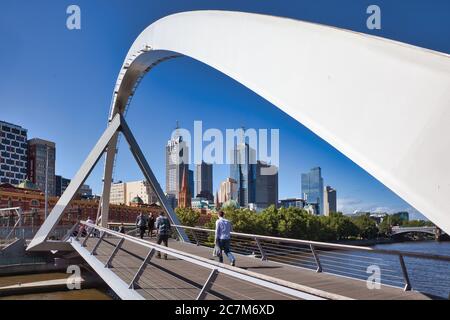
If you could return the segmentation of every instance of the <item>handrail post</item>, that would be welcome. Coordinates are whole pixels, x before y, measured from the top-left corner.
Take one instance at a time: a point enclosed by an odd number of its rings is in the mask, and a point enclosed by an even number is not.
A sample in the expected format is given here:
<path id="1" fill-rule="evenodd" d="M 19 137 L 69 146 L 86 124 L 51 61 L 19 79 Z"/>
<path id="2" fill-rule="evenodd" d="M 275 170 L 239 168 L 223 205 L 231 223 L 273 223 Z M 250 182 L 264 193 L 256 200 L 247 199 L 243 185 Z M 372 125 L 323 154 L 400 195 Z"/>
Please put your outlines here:
<path id="1" fill-rule="evenodd" d="M 199 240 L 196 234 L 195 230 L 194 229 L 192 233 L 194 238 L 196 242 L 196 245 L 199 246 L 200 245 Z"/>
<path id="2" fill-rule="evenodd" d="M 107 233 L 103 231 L 100 236 L 94 247 L 91 252 L 90 255 L 95 255 L 97 254 L 96 251 L 97 250 L 99 246 L 106 234 Z"/>
<path id="3" fill-rule="evenodd" d="M 121 247 L 125 239 L 123 238 L 121 238 L 119 242 L 114 249 L 110 256 L 108 260 L 105 264 L 105 268 L 111 268 L 112 264 L 111 265 L 112 261 Z"/>
<path id="4" fill-rule="evenodd" d="M 90 229 L 82 243 L 82 247 L 86 247 L 87 240 L 89 239 L 93 232 L 94 232 L 95 228 L 91 227 L 90 228 Z"/>
<path id="5" fill-rule="evenodd" d="M 399 259 L 402 271 L 405 284 L 404 289 L 404 291 L 410 291 L 411 289 L 411 285 L 406 265 L 404 261 L 403 255 L 399 254 Z"/>
<path id="6" fill-rule="evenodd" d="M 137 284 L 147 265 L 153 256 L 155 252 L 155 249 L 151 249 L 146 257 L 142 263 L 136 274 L 134 276 L 129 286 L 130 289 L 135 289 L 135 287 Z"/>
<path id="7" fill-rule="evenodd" d="M 318 255 L 315 250 L 314 246 L 311 244 L 310 243 L 310 248 L 316 263 L 317 267 L 316 271 L 317 273 L 321 273 L 322 271 L 322 266 Z"/>
<path id="8" fill-rule="evenodd" d="M 206 295 L 211 288 L 214 282 L 218 275 L 218 269 L 213 269 L 204 285 L 201 290 L 198 296 L 197 296 L 196 300 L 203 300 L 206 296 Z"/>
<path id="9" fill-rule="evenodd" d="M 66 235 L 62 238 L 62 241 L 66 241 L 67 240 L 71 237 L 72 237 L 75 230 L 79 225 L 79 221 L 77 221 L 68 231 Z M 33 230 L 32 228 L 32 233 L 34 234 Z"/>
<path id="10" fill-rule="evenodd" d="M 261 259 L 262 261 L 266 261 L 268 260 L 265 251 L 262 246 L 259 240 L 259 238 L 255 237 L 255 239 L 256 243 L 261 255 Z"/>

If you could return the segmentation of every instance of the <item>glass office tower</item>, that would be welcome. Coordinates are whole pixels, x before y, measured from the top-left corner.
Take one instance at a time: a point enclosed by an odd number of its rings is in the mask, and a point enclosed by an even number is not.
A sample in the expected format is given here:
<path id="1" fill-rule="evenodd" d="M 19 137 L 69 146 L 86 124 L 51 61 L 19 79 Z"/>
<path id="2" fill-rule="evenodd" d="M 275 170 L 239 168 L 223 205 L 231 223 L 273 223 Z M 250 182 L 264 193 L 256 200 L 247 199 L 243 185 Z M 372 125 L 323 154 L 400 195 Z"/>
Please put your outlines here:
<path id="1" fill-rule="evenodd" d="M 317 205 L 318 210 L 317 214 L 323 214 L 324 210 L 323 197 L 324 190 L 323 183 L 323 179 L 321 175 L 321 167 L 315 167 L 310 170 L 310 172 L 302 174 L 301 180 L 302 194 L 305 199 L 309 204 L 313 204 Z"/>
<path id="2" fill-rule="evenodd" d="M 232 153 L 232 163 L 230 166 L 230 177 L 237 182 L 238 192 L 238 202 L 241 207 L 247 207 L 249 203 L 255 203 L 256 185 L 256 152 L 246 143 L 238 143 Z"/>

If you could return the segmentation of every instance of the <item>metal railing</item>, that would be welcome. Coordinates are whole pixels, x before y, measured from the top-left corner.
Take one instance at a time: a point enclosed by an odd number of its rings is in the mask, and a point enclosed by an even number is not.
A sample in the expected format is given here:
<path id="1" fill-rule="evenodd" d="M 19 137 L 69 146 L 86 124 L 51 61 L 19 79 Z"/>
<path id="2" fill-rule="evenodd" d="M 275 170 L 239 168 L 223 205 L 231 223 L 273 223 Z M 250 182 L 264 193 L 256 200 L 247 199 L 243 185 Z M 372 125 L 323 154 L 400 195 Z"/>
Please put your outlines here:
<path id="1" fill-rule="evenodd" d="M 0 237 L 5 242 L 9 242 L 14 239 L 15 234 L 14 234 L 17 227 L 21 226 L 23 219 L 23 212 L 21 208 L 19 207 L 13 207 L 11 208 L 1 208 L 0 211 L 0 218 L 4 219 L 6 217 L 8 229 L 7 228 L 8 231 L 4 238 L 0 234 Z M 13 218 L 13 225 L 11 228 L 9 225 L 11 221 L 11 218 Z"/>
<path id="2" fill-rule="evenodd" d="M 108 237 L 112 237 L 118 240 L 113 250 L 105 264 L 105 268 L 112 268 L 112 263 L 117 254 L 122 248 L 125 241 L 144 247 L 148 248 L 148 253 L 146 257 L 142 257 L 142 263 L 127 288 L 134 289 L 153 255 L 157 251 L 162 253 L 211 270 L 209 277 L 207 278 L 196 299 L 203 299 L 212 285 L 218 274 L 224 274 L 245 281 L 285 294 L 304 299 L 348 299 L 350 298 L 294 283 L 227 265 L 188 253 L 163 246 L 125 234 L 82 221 L 78 224 L 82 229 L 76 227 L 71 230 L 67 240 L 79 243 L 83 247 L 87 246 L 88 241 L 93 240 L 95 243 L 90 252 L 91 256 L 95 255 L 101 243 Z M 91 237 L 95 232 L 99 232 L 98 237 Z"/>
<path id="3" fill-rule="evenodd" d="M 232 231 L 231 248 L 233 252 L 265 260 L 313 270 L 362 280 L 366 280 L 376 269 L 380 275 L 381 284 L 398 287 L 402 287 L 405 291 L 413 289 L 413 284 L 411 280 L 411 274 L 417 274 L 420 268 L 427 268 L 419 264 L 416 260 L 432 260 L 446 265 L 442 268 L 450 270 L 450 256 L 395 250 L 380 249 L 368 247 L 321 242 L 242 233 Z M 203 246 L 214 247 L 214 230 L 202 228 L 175 225 L 175 227 L 184 229 L 192 243 Z M 439 279 L 445 290 L 450 290 L 450 279 L 443 279 L 444 283 Z M 419 284 L 415 289 L 425 290 Z M 413 266 L 408 270 L 408 264 L 406 260 Z M 449 291 L 440 295 L 447 297 Z"/>

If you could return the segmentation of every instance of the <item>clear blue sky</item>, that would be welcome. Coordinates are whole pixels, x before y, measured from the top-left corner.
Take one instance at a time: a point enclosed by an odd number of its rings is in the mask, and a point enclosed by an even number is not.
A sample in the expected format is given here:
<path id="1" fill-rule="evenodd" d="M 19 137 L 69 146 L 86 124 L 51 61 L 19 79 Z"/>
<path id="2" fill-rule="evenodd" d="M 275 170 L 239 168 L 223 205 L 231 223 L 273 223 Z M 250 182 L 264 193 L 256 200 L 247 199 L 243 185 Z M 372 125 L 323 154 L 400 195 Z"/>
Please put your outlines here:
<path id="1" fill-rule="evenodd" d="M 29 130 L 29 138 L 38 137 L 55 141 L 57 145 L 57 173 L 70 178 L 74 175 L 106 125 L 112 91 L 119 69 L 132 42 L 145 27 L 160 18 L 175 12 L 203 9 L 239 10 L 294 18 L 376 35 L 443 52 L 450 53 L 450 0 L 391 0 L 387 1 L 343 0 L 285 1 L 277 0 L 203 1 L 169 0 L 78 0 L 74 1 L 56 0 L 27 1 L 15 0 L 2 0 L 0 6 L 0 60 L 2 75 L 0 79 L 0 119 L 21 125 Z M 154 69 L 142 82 L 126 117 L 163 188 L 165 183 L 164 168 L 164 147 L 177 119 L 182 127 L 192 128 L 194 120 L 203 120 L 204 127 L 221 129 L 241 127 L 280 128 L 280 165 L 279 180 L 280 198 L 300 196 L 300 174 L 315 166 L 321 166 L 325 182 L 338 190 L 339 208 L 347 213 L 357 210 L 412 210 L 410 206 L 357 166 L 307 129 L 249 90 L 211 68 L 189 58 L 181 58 L 163 64 Z M 115 174 L 115 180 L 127 180 L 143 178 L 129 153 L 128 148 L 122 143 Z M 71 4 L 80 5 L 82 13 L 82 31 L 69 31 L 66 27 L 66 8 Z M 382 29 L 370 31 L 366 27 L 366 8 L 371 4 L 378 4 L 382 11 Z M 101 191 L 102 161 L 88 180 L 96 193 Z M 227 176 L 229 171 L 227 166 L 215 166 L 214 187 Z"/>

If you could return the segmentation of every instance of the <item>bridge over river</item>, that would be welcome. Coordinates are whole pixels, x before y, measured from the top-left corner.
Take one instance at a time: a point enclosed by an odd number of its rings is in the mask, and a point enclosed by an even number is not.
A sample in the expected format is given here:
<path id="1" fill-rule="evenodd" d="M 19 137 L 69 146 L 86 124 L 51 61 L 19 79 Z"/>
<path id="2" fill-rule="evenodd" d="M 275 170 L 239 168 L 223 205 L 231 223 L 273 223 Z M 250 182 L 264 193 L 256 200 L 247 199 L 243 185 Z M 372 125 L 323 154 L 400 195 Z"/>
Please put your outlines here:
<path id="1" fill-rule="evenodd" d="M 333 299 L 339 300 L 356 299 L 431 299 L 425 294 L 411 289 L 405 258 L 428 259 L 450 262 L 450 257 L 384 250 L 317 242 L 233 233 L 232 249 L 237 255 L 237 266 L 233 267 L 216 261 L 212 256 L 212 248 L 208 246 L 213 230 L 179 226 L 174 227 L 184 229 L 191 242 L 171 240 L 169 249 L 155 244 L 154 239 L 140 239 L 129 234 L 122 234 L 107 228 L 81 222 L 81 226 L 75 226 L 65 240 L 68 245 L 79 253 L 98 275 L 123 299 L 148 299 L 152 300 L 165 299 L 300 299 L 314 300 Z M 367 274 L 367 268 L 374 265 L 379 267 L 383 279 L 379 288 L 369 288 L 367 281 L 371 273 Z M 383 255 L 394 257 L 398 260 L 399 268 L 388 270 L 383 262 Z M 158 250 L 168 255 L 168 259 L 158 259 L 155 254 Z M 83 236 L 77 230 L 91 230 Z M 347 274 L 332 272 L 340 269 L 342 271 L 347 270 Z M 351 257 L 351 262 L 344 262 L 343 257 Z M 389 281 L 398 280 L 397 285 Z"/>
<path id="2" fill-rule="evenodd" d="M 163 18 L 146 28 L 133 43 L 120 70 L 113 93 L 107 127 L 27 248 L 31 251 L 76 250 L 122 299 L 228 299 L 278 299 L 427 299 L 427 295 L 411 290 L 407 259 L 427 259 L 446 264 L 450 257 L 340 245 L 233 233 L 233 250 L 240 254 L 236 268 L 211 260 L 210 231 L 179 226 L 179 220 L 145 158 L 125 119 L 125 114 L 142 79 L 156 66 L 163 62 L 183 56 L 192 58 L 211 66 L 252 90 L 303 124 L 400 196 L 446 232 L 450 232 L 449 205 L 450 147 L 450 130 L 448 124 L 449 78 L 450 62 L 448 55 L 388 40 L 326 26 L 276 17 L 239 12 L 199 11 L 180 13 Z M 140 169 L 175 227 L 174 234 L 180 240 L 168 248 L 108 229 L 110 194 L 119 135 L 124 137 Z M 52 240 L 53 234 L 74 197 L 102 156 L 105 156 L 103 190 L 95 225 L 80 224 L 91 229 L 91 235 L 84 238 L 67 234 L 62 241 Z M 171 259 L 162 261 L 154 259 L 155 249 L 167 253 Z M 408 113 L 408 132 L 398 125 Z M 381 130 L 366 130 L 375 122 Z M 395 268 L 385 262 L 394 259 L 397 263 Z M 376 290 L 377 279 L 381 280 L 381 286 Z M 439 153 L 439 158 L 427 156 Z"/>
<path id="3" fill-rule="evenodd" d="M 445 233 L 435 226 L 412 227 L 403 227 L 395 226 L 391 228 L 391 235 L 394 235 L 408 233 L 425 233 L 433 235 L 440 235 L 445 234 Z"/>

